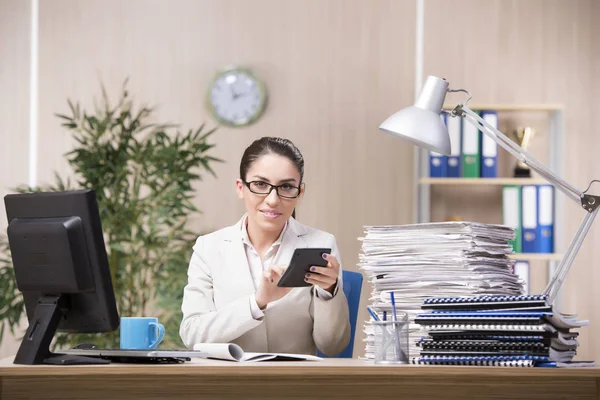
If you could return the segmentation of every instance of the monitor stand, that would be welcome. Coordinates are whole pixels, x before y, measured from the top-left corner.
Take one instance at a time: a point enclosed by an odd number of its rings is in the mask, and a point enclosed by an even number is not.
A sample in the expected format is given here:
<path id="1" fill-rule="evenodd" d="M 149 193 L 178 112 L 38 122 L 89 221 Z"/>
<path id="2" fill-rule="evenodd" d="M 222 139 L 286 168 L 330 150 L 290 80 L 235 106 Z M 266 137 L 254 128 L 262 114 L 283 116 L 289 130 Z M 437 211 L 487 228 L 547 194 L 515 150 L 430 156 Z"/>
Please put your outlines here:
<path id="1" fill-rule="evenodd" d="M 22 341 L 13 363 L 15 364 L 28 365 L 42 364 L 65 365 L 100 364 L 107 364 L 111 361 L 98 358 L 58 354 L 54 354 L 50 352 L 49 347 L 63 315 L 59 305 L 61 299 L 61 295 L 43 295 L 39 300 L 32 319 Z"/>

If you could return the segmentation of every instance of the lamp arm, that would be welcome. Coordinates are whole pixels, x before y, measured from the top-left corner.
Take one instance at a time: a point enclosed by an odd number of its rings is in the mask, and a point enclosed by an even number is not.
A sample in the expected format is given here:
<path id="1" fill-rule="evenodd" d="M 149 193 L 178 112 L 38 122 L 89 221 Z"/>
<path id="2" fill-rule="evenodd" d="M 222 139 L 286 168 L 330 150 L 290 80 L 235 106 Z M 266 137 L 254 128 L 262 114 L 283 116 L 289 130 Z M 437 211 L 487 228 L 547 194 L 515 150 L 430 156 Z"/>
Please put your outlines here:
<path id="1" fill-rule="evenodd" d="M 561 287 L 582 244 L 600 208 L 596 208 L 593 212 L 586 214 L 567 250 L 560 263 L 543 292 L 543 294 L 548 295 L 550 302 L 554 301 Z"/>
<path id="2" fill-rule="evenodd" d="M 548 296 L 550 303 L 554 302 L 577 254 L 600 208 L 600 196 L 593 196 L 580 191 L 555 174 L 547 167 L 519 146 L 465 105 L 460 103 L 450 114 L 462 117 L 475 126 L 523 163 L 528 165 L 541 176 L 576 202 L 581 204 L 587 213 L 584 218 L 563 257 L 543 293 Z"/>
<path id="3" fill-rule="evenodd" d="M 582 198 L 584 197 L 584 193 L 574 187 L 555 174 L 547 167 L 536 159 L 530 154 L 501 132 L 492 126 L 465 105 L 459 104 L 452 112 L 462 116 L 472 124 L 476 126 L 485 134 L 490 137 L 497 143 L 514 156 L 520 161 L 526 164 L 552 184 L 576 202 L 580 203 Z"/>

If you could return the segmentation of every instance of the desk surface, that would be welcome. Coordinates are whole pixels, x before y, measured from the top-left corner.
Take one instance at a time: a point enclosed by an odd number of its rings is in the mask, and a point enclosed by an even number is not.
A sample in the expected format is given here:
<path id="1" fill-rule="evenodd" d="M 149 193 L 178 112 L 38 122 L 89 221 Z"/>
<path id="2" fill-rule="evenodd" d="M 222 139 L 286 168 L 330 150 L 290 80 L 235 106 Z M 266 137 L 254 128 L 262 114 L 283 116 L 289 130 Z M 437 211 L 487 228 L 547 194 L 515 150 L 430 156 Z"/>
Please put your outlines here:
<path id="1" fill-rule="evenodd" d="M 13 356 L 0 361 L 0 376 L 48 376 L 93 375 L 151 374 L 168 375 L 216 375 L 229 374 L 254 376 L 263 374 L 304 376 L 309 375 L 348 376 L 356 375 L 363 376 L 367 375 L 407 377 L 433 373 L 437 376 L 485 376 L 489 375 L 507 377 L 590 377 L 600 379 L 600 368 L 515 368 L 481 367 L 431 366 L 404 365 L 400 366 L 377 365 L 370 361 L 354 359 L 325 359 L 319 362 L 253 362 L 243 363 L 224 361 L 197 359 L 182 364 L 164 365 L 119 364 L 83 366 L 25 366 L 12 364 Z"/>
<path id="2" fill-rule="evenodd" d="M 43 397 L 47 399 L 62 398 L 176 398 L 297 398 L 322 397 L 333 398 L 364 397 L 424 399 L 428 398 L 451 399 L 457 398 L 513 399 L 517 398 L 572 399 L 599 399 L 600 368 L 547 369 L 543 368 L 450 367 L 434 366 L 391 366 L 375 365 L 371 362 L 354 359 L 327 359 L 321 362 L 276 362 L 240 363 L 198 359 L 188 363 L 173 365 L 142 365 L 120 364 L 89 366 L 21 366 L 12 364 L 12 357 L 0 361 L 0 398 L 13 399 Z"/>

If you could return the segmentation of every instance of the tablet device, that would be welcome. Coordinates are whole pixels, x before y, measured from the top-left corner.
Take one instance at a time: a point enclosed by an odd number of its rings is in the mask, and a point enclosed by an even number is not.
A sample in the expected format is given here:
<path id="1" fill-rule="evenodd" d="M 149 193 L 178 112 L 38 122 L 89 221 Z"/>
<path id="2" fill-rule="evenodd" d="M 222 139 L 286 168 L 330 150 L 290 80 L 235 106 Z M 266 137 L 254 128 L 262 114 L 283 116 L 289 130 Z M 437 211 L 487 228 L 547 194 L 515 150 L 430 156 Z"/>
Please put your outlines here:
<path id="1" fill-rule="evenodd" d="M 313 286 L 304 280 L 306 274 L 310 272 L 311 266 L 327 266 L 327 260 L 323 259 L 322 255 L 331 253 L 331 248 L 296 248 L 291 260 L 287 268 L 276 286 L 283 287 L 300 287 Z"/>

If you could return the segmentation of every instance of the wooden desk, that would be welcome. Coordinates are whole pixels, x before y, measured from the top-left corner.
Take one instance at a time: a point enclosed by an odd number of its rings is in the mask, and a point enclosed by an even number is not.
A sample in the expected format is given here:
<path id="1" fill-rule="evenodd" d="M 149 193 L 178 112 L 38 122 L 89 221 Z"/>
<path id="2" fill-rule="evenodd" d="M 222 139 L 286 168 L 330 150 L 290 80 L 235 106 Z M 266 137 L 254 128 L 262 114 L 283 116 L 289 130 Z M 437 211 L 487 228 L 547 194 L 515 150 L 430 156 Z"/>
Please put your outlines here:
<path id="1" fill-rule="evenodd" d="M 135 399 L 200 399 L 204 398 L 247 399 L 297 399 L 334 398 L 411 399 L 599 399 L 600 368 L 564 369 L 471 367 L 377 366 L 370 362 L 353 359 L 330 359 L 320 362 L 271 362 L 244 364 L 206 360 L 177 365 L 132 365 L 116 364 L 100 366 L 17 366 L 12 364 L 12 358 L 0 360 L 0 399 Z"/>

